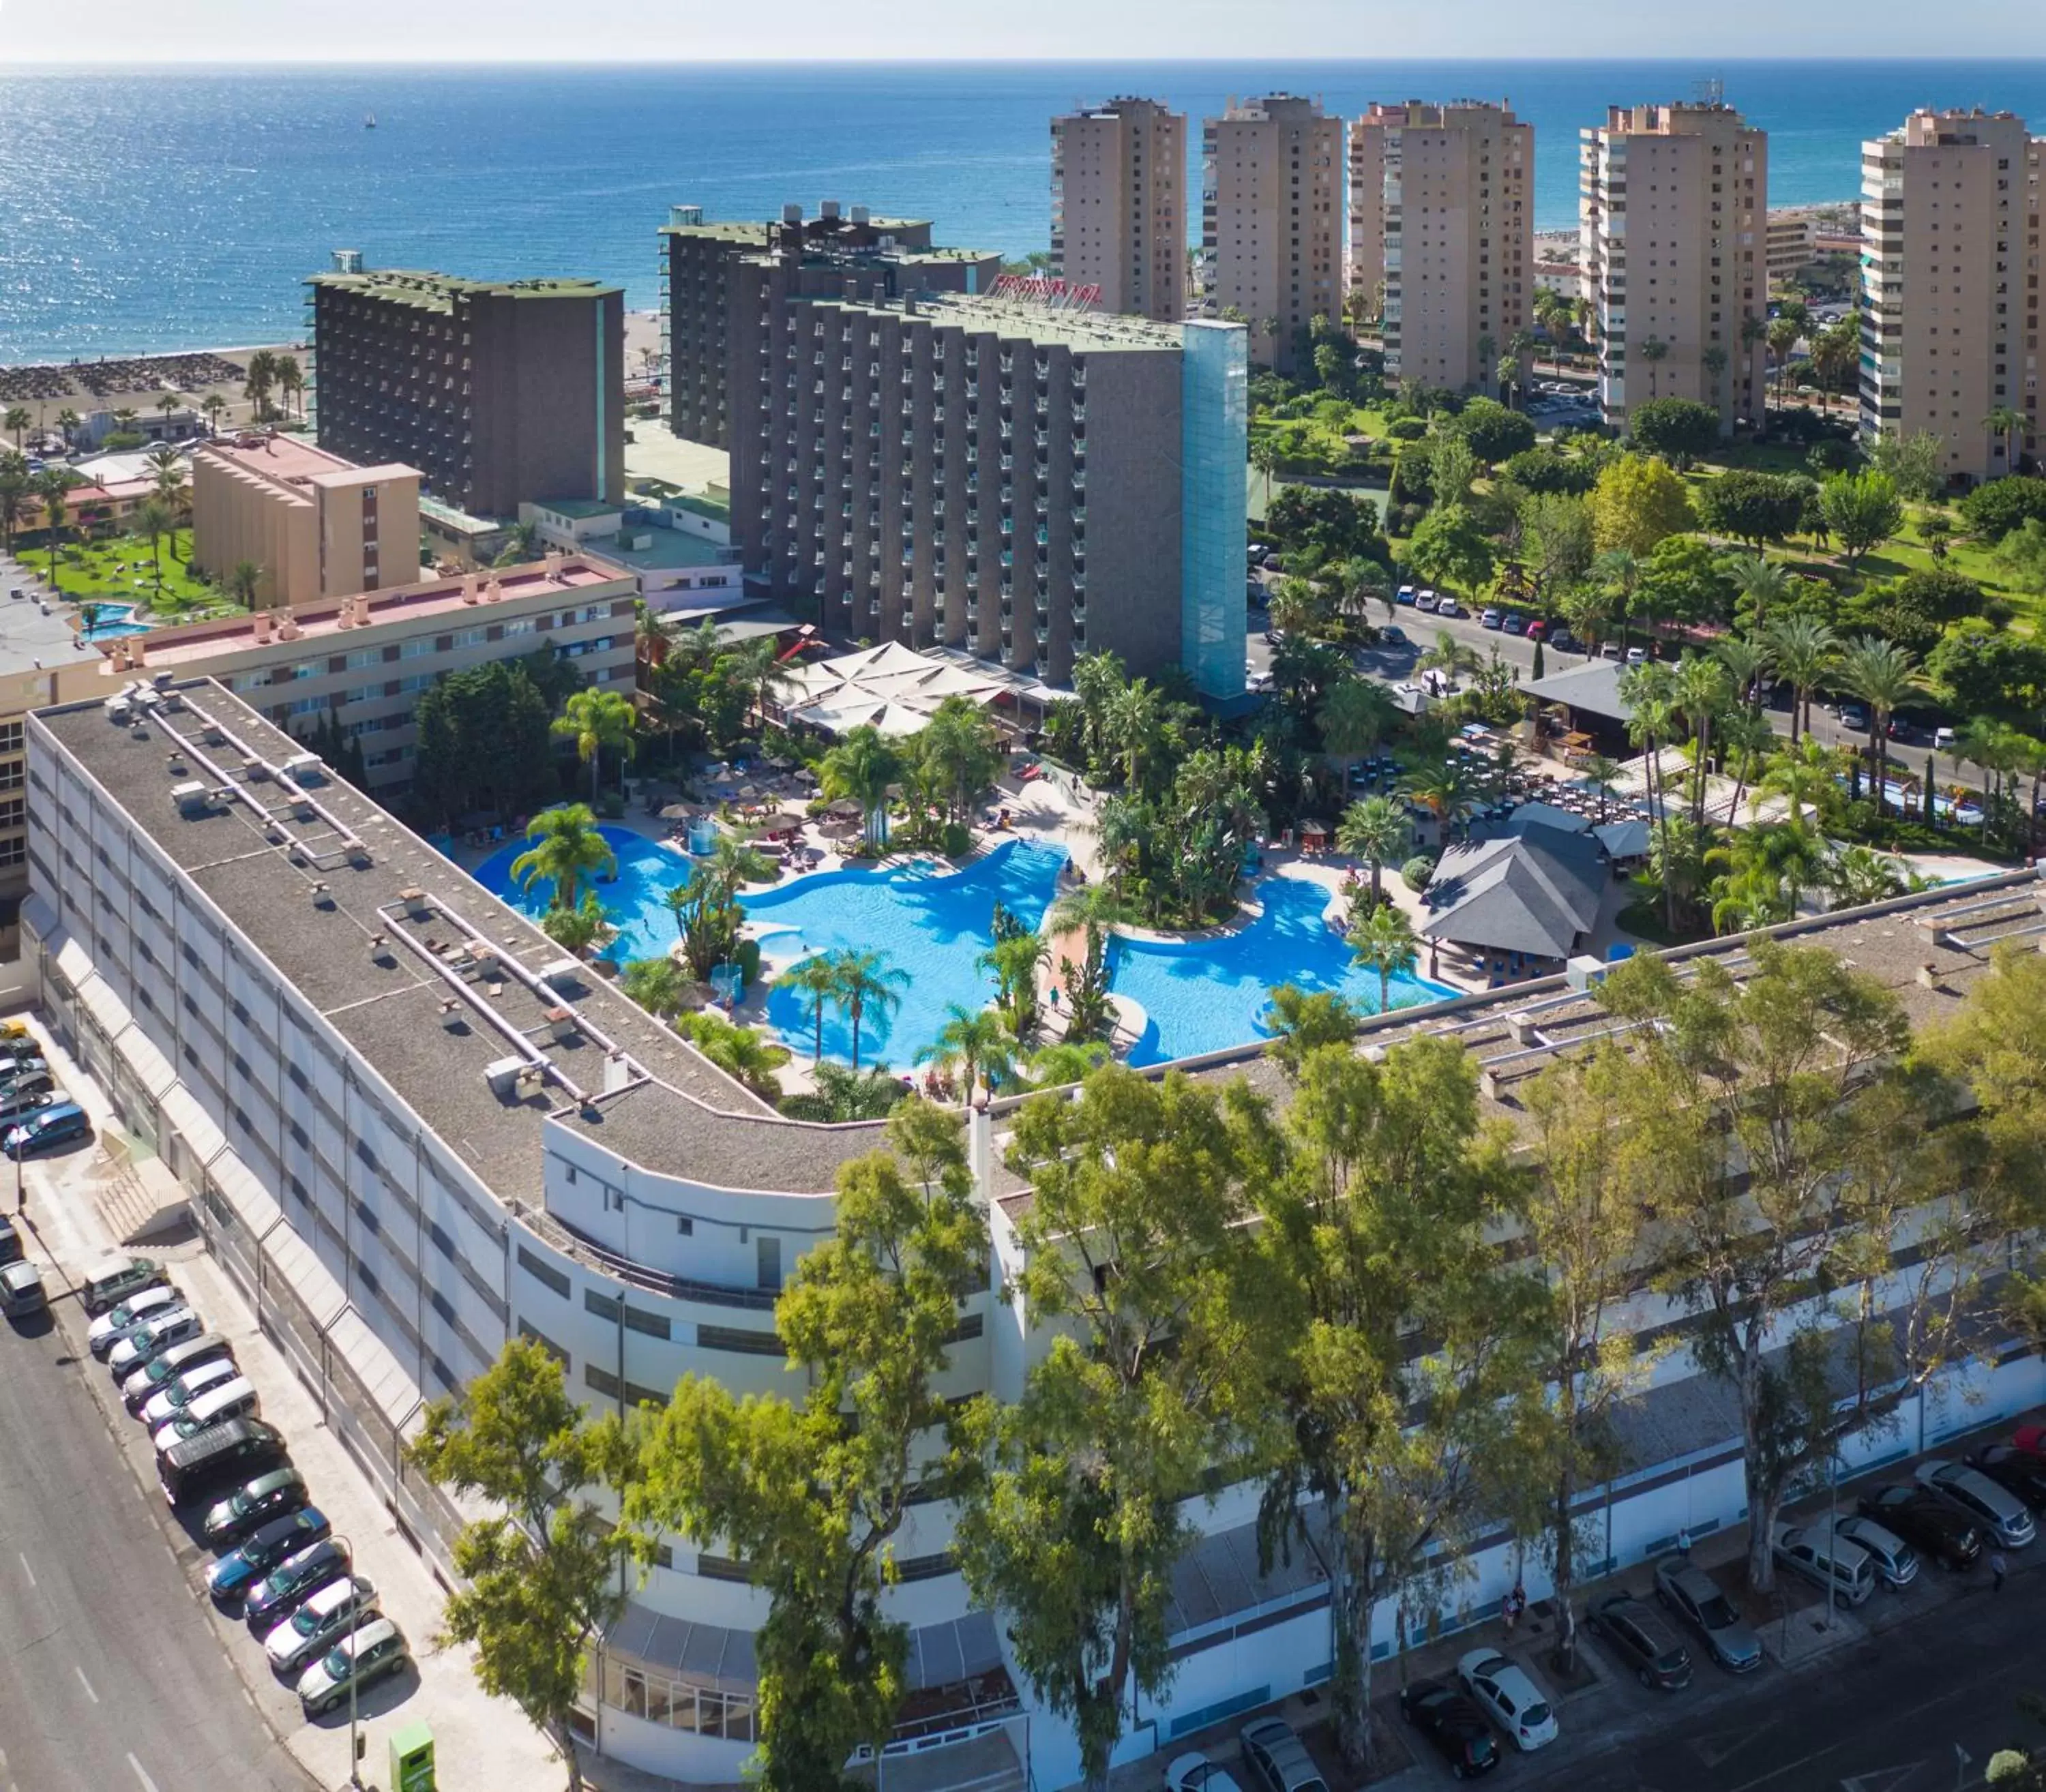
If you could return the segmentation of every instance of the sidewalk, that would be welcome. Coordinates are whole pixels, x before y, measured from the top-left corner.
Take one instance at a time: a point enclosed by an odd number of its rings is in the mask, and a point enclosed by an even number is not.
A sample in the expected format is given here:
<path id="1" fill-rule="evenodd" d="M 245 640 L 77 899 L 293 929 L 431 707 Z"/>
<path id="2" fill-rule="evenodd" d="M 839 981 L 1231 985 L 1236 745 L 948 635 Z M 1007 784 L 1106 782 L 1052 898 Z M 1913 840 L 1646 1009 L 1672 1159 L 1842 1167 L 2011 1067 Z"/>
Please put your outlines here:
<path id="1" fill-rule="evenodd" d="M 488 1697 L 476 1683 L 468 1649 L 434 1649 L 445 1596 L 432 1570 L 403 1535 L 281 1354 L 266 1338 L 222 1266 L 196 1241 L 138 1247 L 164 1264 L 211 1328 L 230 1339 L 237 1362 L 261 1392 L 263 1416 L 287 1435 L 293 1463 L 305 1473 L 316 1506 L 352 1545 L 359 1572 L 376 1588 L 384 1614 L 399 1623 L 412 1651 L 416 1669 L 368 1689 L 360 1703 L 363 1785 L 381 1788 L 387 1775 L 388 1732 L 402 1724 L 423 1720 L 434 1730 L 439 1784 L 448 1792 L 558 1792 L 566 1773 L 550 1748 L 511 1701 Z M 191 1581 L 198 1621 L 210 1624 L 267 1725 L 322 1785 L 345 1786 L 349 1775 L 347 1710 L 308 1723 L 293 1691 L 269 1672 L 261 1645 L 237 1616 L 223 1615 L 205 1594 L 202 1577 L 213 1558 L 166 1509 L 153 1474 L 148 1432 L 124 1411 L 110 1377 L 99 1370 L 87 1378 L 101 1413 Z M 110 1235 L 95 1199 L 114 1169 L 97 1144 L 30 1161 L 25 1169 L 34 1256 L 44 1265 L 59 1324 L 82 1338 L 86 1316 L 75 1302 L 61 1297 L 95 1262 L 121 1248 Z M 110 1144 L 121 1137 L 103 1093 L 52 1044 L 33 1017 L 22 1016 L 37 1033 L 63 1086 L 92 1116 L 98 1135 Z M 168 1199 L 176 1188 L 167 1166 L 142 1148 L 134 1158 L 134 1173 Z"/>

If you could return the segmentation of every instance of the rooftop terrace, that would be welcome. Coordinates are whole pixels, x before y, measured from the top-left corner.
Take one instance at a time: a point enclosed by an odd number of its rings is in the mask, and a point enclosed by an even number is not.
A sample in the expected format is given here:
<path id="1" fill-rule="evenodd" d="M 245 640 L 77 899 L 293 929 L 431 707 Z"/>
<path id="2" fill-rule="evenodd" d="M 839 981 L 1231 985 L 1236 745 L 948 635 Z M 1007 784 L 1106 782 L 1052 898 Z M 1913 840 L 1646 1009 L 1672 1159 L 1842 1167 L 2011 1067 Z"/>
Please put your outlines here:
<path id="1" fill-rule="evenodd" d="M 469 279 L 429 271 L 390 269 L 351 273 L 321 273 L 307 277 L 307 285 L 339 291 L 352 292 L 436 314 L 450 314 L 457 301 L 480 296 L 526 299 L 596 298 L 623 291 L 623 288 L 586 278 L 545 278 L 500 282 Z"/>
<path id="2" fill-rule="evenodd" d="M 1184 330 L 1191 326 L 1156 322 L 1119 314 L 1083 310 L 1061 310 L 1023 299 L 938 292 L 916 294 L 906 299 L 862 303 L 835 297 L 797 302 L 828 303 L 858 313 L 928 321 L 934 326 L 1048 345 L 1063 344 L 1077 353 L 1181 352 L 1184 346 Z M 1221 329 L 1242 327 L 1220 324 L 1204 326 Z"/>

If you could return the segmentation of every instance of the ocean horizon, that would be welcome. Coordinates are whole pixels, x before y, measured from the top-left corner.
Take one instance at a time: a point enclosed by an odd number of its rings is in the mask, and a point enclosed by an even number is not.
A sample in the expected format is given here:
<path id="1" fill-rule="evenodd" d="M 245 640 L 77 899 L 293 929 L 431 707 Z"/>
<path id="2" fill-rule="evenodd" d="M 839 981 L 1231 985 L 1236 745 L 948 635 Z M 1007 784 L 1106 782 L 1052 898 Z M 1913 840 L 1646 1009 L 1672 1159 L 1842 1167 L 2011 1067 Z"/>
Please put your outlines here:
<path id="1" fill-rule="evenodd" d="M 0 74 L 0 188 L 10 195 L 14 228 L 0 235 L 0 364 L 95 358 L 291 340 L 304 334 L 302 282 L 346 246 L 376 267 L 430 267 L 479 278 L 578 274 L 621 284 L 636 310 L 658 305 L 655 233 L 673 203 L 699 204 L 712 218 L 764 218 L 827 199 L 933 220 L 939 241 L 1021 256 L 1048 244 L 1050 116 L 1123 92 L 1155 94 L 1191 115 L 1190 192 L 1198 192 L 1199 120 L 1234 97 L 1280 90 L 1318 95 L 1329 110 L 1353 116 L 1374 99 L 1506 98 L 1536 129 L 1535 228 L 1575 224 L 1579 129 L 1602 121 L 1607 105 L 1692 99 L 1711 81 L 1770 138 L 1770 203 L 1781 206 L 1854 198 L 1859 187 L 1859 145 L 1923 106 L 2010 110 L 2046 133 L 2046 60 L 1829 61 L 1788 59 L 1743 61 L 1410 60 L 475 65 L 31 67 Z"/>

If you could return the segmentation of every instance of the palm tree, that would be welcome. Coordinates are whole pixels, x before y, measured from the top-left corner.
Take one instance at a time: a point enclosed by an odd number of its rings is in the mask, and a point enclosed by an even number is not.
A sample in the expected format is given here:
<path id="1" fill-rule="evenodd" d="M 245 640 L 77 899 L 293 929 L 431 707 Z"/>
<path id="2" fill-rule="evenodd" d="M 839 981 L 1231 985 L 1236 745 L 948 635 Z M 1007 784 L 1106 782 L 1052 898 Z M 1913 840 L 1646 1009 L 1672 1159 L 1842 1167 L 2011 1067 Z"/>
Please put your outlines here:
<path id="1" fill-rule="evenodd" d="M 11 553 L 14 535 L 25 512 L 29 480 L 25 465 L 18 466 L 11 464 L 20 461 L 20 456 L 9 455 L 6 458 L 10 464 L 0 466 L 0 546 Z"/>
<path id="2" fill-rule="evenodd" d="M 1751 813 L 1772 798 L 1783 799 L 1789 820 L 1795 824 L 1824 827 L 1836 815 L 1845 801 L 1839 782 L 1839 761 L 1835 750 L 1809 736 L 1770 758 L 1748 797 Z"/>
<path id="3" fill-rule="evenodd" d="M 1123 760 L 1126 784 L 1133 792 L 1141 788 L 1141 773 L 1163 744 L 1164 692 L 1141 677 L 1125 684 L 1111 700 L 1107 722 L 1108 731 Z"/>
<path id="4" fill-rule="evenodd" d="M 1792 598 L 1794 580 L 1782 565 L 1756 555 L 1742 557 L 1731 563 L 1729 569 L 1739 596 L 1747 599 L 1749 608 L 1748 626 L 1752 632 L 1767 629 L 1772 610 L 1781 610 Z"/>
<path id="5" fill-rule="evenodd" d="M 1836 908 L 1857 908 L 1905 893 L 1909 885 L 1906 868 L 1898 861 L 1862 844 L 1840 848 L 1825 864 L 1820 877 Z"/>
<path id="6" fill-rule="evenodd" d="M 550 808 L 534 815 L 525 832 L 530 846 L 511 861 L 510 875 L 525 889 L 543 880 L 554 886 L 550 907 L 574 908 L 582 881 L 616 869 L 616 853 L 598 828 L 595 815 L 587 805 L 575 803 Z"/>
<path id="7" fill-rule="evenodd" d="M 664 956 L 628 962 L 618 980 L 623 992 L 658 1019 L 668 1019 L 681 1011 L 688 1000 L 689 980 L 681 967 L 671 957 Z"/>
<path id="8" fill-rule="evenodd" d="M 574 692 L 565 703 L 562 715 L 552 724 L 554 734 L 574 739 L 578 756 L 590 767 L 593 801 L 598 793 L 602 755 L 608 748 L 619 752 L 622 784 L 623 765 L 633 753 L 635 713 L 632 702 L 620 692 L 594 688 Z"/>
<path id="9" fill-rule="evenodd" d="M 836 973 L 835 999 L 850 1020 L 852 1031 L 852 1069 L 859 1069 L 863 1023 L 870 1010 L 878 1017 L 885 1017 L 901 1005 L 897 986 L 909 982 L 909 973 L 888 965 L 882 954 L 848 947 L 833 954 Z"/>
<path id="10" fill-rule="evenodd" d="M 1478 807 L 1478 793 L 1475 783 L 1460 763 L 1446 763 L 1411 769 L 1399 782 L 1398 793 L 1428 809 L 1440 824 L 1445 844 L 1453 838 L 1457 827 Z"/>
<path id="11" fill-rule="evenodd" d="M 1648 859 L 1648 877 L 1664 894 L 1666 919 L 1673 934 L 1677 927 L 1673 917 L 1680 910 L 1689 915 L 1703 884 L 1707 833 L 1681 815 L 1664 817 L 1650 832 Z"/>
<path id="12" fill-rule="evenodd" d="M 976 1012 L 955 1003 L 948 1005 L 948 1019 L 940 1029 L 932 1043 L 916 1053 L 915 1062 L 929 1062 L 946 1075 L 961 1071 L 962 1108 L 971 1106 L 976 1081 L 984 1078 L 991 1096 L 997 1083 L 1013 1074 L 1015 1065 L 1015 1042 L 999 1015 L 985 1008 Z"/>
<path id="13" fill-rule="evenodd" d="M 1777 749 L 1778 738 L 1770 724 L 1756 709 L 1737 707 L 1720 719 L 1716 728 L 1722 762 L 1731 769 L 1736 784 L 1725 815 L 1730 824 L 1736 817 L 1746 786 L 1765 766 Z"/>
<path id="14" fill-rule="evenodd" d="M 766 637 L 736 646 L 726 653 L 732 677 L 747 690 L 751 712 L 763 723 L 767 720 L 767 710 L 774 691 L 790 683 L 794 675 L 782 659 L 780 645 L 774 637 Z"/>
<path id="15" fill-rule="evenodd" d="M 815 954 L 799 962 L 778 977 L 774 987 L 791 991 L 809 1008 L 813 1028 L 813 1066 L 821 1061 L 823 1019 L 826 1005 L 836 1001 L 839 985 L 838 968 L 829 954 Z"/>
<path id="16" fill-rule="evenodd" d="M 1841 653 L 1836 677 L 1839 685 L 1866 704 L 1870 712 L 1870 760 L 1874 781 L 1872 786 L 1878 819 L 1883 815 L 1888 724 L 1897 706 L 1927 688 L 1909 652 L 1874 635 L 1855 638 Z"/>
<path id="17" fill-rule="evenodd" d="M 1265 502 L 1269 505 L 1272 495 L 1272 477 L 1278 463 L 1276 447 L 1268 435 L 1253 438 L 1249 448 L 1249 458 L 1251 467 L 1261 476 L 1264 482 Z"/>
<path id="18" fill-rule="evenodd" d="M 2026 419 L 2023 413 L 2005 403 L 1998 403 L 1982 420 L 1982 426 L 1992 437 L 2001 437 L 2003 445 L 2005 471 L 2014 473 L 2017 470 L 2016 438 L 2025 426 Z"/>
<path id="19" fill-rule="evenodd" d="M 1623 768 L 1619 763 L 1605 754 L 1593 754 L 1583 762 L 1581 770 L 1584 778 L 1591 784 L 1597 797 L 1599 807 L 1599 825 L 1603 826 L 1608 820 L 1609 800 L 1614 793 Z"/>
<path id="20" fill-rule="evenodd" d="M 207 417 L 210 433 L 218 434 L 220 416 L 230 408 L 228 402 L 220 393 L 215 391 L 208 393 L 202 401 L 200 407 Z"/>
<path id="21" fill-rule="evenodd" d="M 819 765 L 820 788 L 828 800 L 853 800 L 862 805 L 866 838 L 870 846 L 878 848 L 886 844 L 888 789 L 903 775 L 904 758 L 896 747 L 870 725 L 854 728 L 824 757 Z"/>
<path id="22" fill-rule="evenodd" d="M 275 356 L 273 362 L 273 376 L 284 399 L 303 414 L 302 396 L 305 384 L 303 372 L 295 356 L 286 352 Z"/>
<path id="23" fill-rule="evenodd" d="M 133 526 L 136 534 L 147 539 L 152 552 L 156 592 L 160 599 L 163 589 L 163 571 L 161 565 L 161 545 L 164 536 L 175 533 L 176 516 L 169 504 L 162 497 L 152 495 L 143 502 L 136 512 Z"/>
<path id="24" fill-rule="evenodd" d="M 1748 364 L 1747 382 L 1748 390 L 1751 392 L 1756 383 L 1757 361 L 1767 341 L 1769 322 L 1765 314 L 1750 313 L 1743 316 L 1739 331 L 1741 347 L 1746 351 Z M 1762 418 L 1756 420 L 1763 425 L 1766 432 L 1766 391 L 1765 384 Z"/>
<path id="25" fill-rule="evenodd" d="M 46 531 L 49 558 L 48 581 L 53 592 L 58 588 L 57 560 L 60 536 L 68 517 L 68 499 L 69 492 L 82 480 L 68 468 L 48 467 L 33 476 L 32 487 L 39 502 Z"/>
<path id="26" fill-rule="evenodd" d="M 1623 547 L 1610 549 L 1596 557 L 1591 568 L 1592 576 L 1612 597 L 1620 619 L 1621 643 L 1625 645 L 1634 606 L 1634 595 L 1639 584 L 1643 568 L 1640 559 L 1630 549 Z"/>
<path id="27" fill-rule="evenodd" d="M 17 405 L 9 408 L 0 419 L 0 425 L 13 435 L 16 450 L 21 450 L 24 435 L 33 425 L 33 417 L 25 407 Z"/>
<path id="28" fill-rule="evenodd" d="M 1387 796 L 1376 795 L 1351 804 L 1338 823 L 1335 837 L 1338 850 L 1367 861 L 1371 873 L 1371 905 L 1375 910 L 1381 903 L 1381 873 L 1384 865 L 1396 863 L 1411 842 L 1413 827 L 1403 807 Z"/>
<path id="29" fill-rule="evenodd" d="M 1356 962 L 1376 972 L 1379 982 L 1378 1012 L 1384 1013 L 1390 1009 L 1389 986 L 1392 976 L 1411 973 L 1419 960 L 1419 944 L 1409 916 L 1395 904 L 1387 904 L 1375 908 L 1361 924 L 1353 927 L 1346 936 Z"/>
<path id="30" fill-rule="evenodd" d="M 1689 726 L 1695 749 L 1691 807 L 1693 823 L 1703 823 L 1705 781 L 1711 760 L 1712 726 L 1730 704 L 1732 693 L 1727 668 L 1719 659 L 1687 653 L 1681 659 L 1671 684 L 1671 698 Z"/>
<path id="31" fill-rule="evenodd" d="M 994 973 L 998 983 L 997 1004 L 1006 1019 L 1012 1035 L 1019 1042 L 1029 1035 L 1037 1022 L 1037 971 L 1050 963 L 1050 942 L 1038 932 L 1024 931 L 999 938 L 976 959 L 978 967 Z"/>
<path id="32" fill-rule="evenodd" d="M 262 422 L 268 409 L 270 394 L 276 379 L 276 358 L 271 351 L 261 349 L 251 356 L 245 371 L 244 396 L 251 403 L 253 421 Z"/>
<path id="33" fill-rule="evenodd" d="M 1635 352 L 1639 357 L 1648 367 L 1650 382 L 1650 399 L 1652 403 L 1658 395 L 1658 371 L 1660 364 L 1670 353 L 1670 345 L 1660 338 L 1651 336 L 1644 339 L 1638 346 Z"/>
<path id="34" fill-rule="evenodd" d="M 1068 999 L 1067 1039 L 1087 1040 L 1106 1033 L 1113 1015 L 1108 1000 L 1111 973 L 1106 954 L 1109 931 L 1129 918 L 1129 908 L 1113 885 L 1091 882 L 1063 891 L 1051 909 L 1047 926 L 1056 934 L 1080 927 L 1086 935 L 1083 963 L 1077 967 L 1064 958 L 1059 962 Z"/>
<path id="35" fill-rule="evenodd" d="M 1700 356 L 1700 365 L 1704 377 L 1703 400 L 1720 412 L 1722 433 L 1727 430 L 1731 422 L 1723 380 L 1731 360 L 1726 348 L 1716 343 L 1708 345 Z"/>
<path id="36" fill-rule="evenodd" d="M 1778 676 L 1792 685 L 1792 739 L 1793 746 L 1809 726 L 1809 704 L 1813 691 L 1829 677 L 1837 661 L 1838 640 L 1833 631 L 1815 616 L 1793 614 L 1780 616 L 1770 623 L 1765 634 L 1770 659 Z"/>
<path id="37" fill-rule="evenodd" d="M 750 1027 L 733 1023 L 721 1015 L 706 1012 L 687 1016 L 684 1028 L 704 1058 L 751 1092 L 770 1103 L 778 1102 L 782 1092 L 775 1072 L 789 1059 L 787 1048 L 768 1042 Z"/>
<path id="38" fill-rule="evenodd" d="M 1350 679 L 1338 683 L 1325 695 L 1316 716 L 1324 751 L 1338 761 L 1346 789 L 1349 769 L 1357 759 L 1372 753 L 1388 731 L 1397 713 L 1388 690 L 1380 684 L 1362 679 Z"/>
<path id="39" fill-rule="evenodd" d="M 493 568 L 526 565 L 538 557 L 541 538 L 538 522 L 523 519 L 508 526 L 503 545 L 492 562 Z"/>
<path id="40" fill-rule="evenodd" d="M 1824 845 L 1817 833 L 1791 822 L 1765 824 L 1740 830 L 1724 846 L 1713 848 L 1704 855 L 1707 865 L 1725 867 L 1724 873 L 1712 882 L 1714 931 L 1725 934 L 1786 921 L 1796 915 L 1802 894 L 1820 877 L 1825 862 Z"/>
<path id="41" fill-rule="evenodd" d="M 1039 1089 L 1067 1086 L 1083 1081 L 1086 1077 L 1110 1062 L 1113 1055 L 1108 1045 L 1098 1039 L 1076 1040 L 1069 1039 L 1041 1045 L 1029 1055 L 1027 1063 L 1031 1085 Z"/>
<path id="42" fill-rule="evenodd" d="M 180 394 L 167 390 L 161 393 L 153 404 L 168 423 L 170 416 L 179 408 L 181 401 Z"/>
<path id="43" fill-rule="evenodd" d="M 945 793 L 947 813 L 963 822 L 971 815 L 975 802 L 1000 772 L 1003 761 L 994 726 L 979 705 L 961 695 L 945 697 L 914 739 L 914 752 L 928 774 L 931 789 Z"/>
<path id="44" fill-rule="evenodd" d="M 540 922 L 541 931 L 578 958 L 585 958 L 612 927 L 611 917 L 601 905 L 593 889 L 585 892 L 579 906 L 553 906 Z"/>
<path id="45" fill-rule="evenodd" d="M 1758 707 L 1760 680 L 1770 661 L 1766 646 L 1752 638 L 1730 635 L 1720 642 L 1714 649 L 1715 656 L 1727 671 L 1736 703 L 1751 713 Z"/>
<path id="46" fill-rule="evenodd" d="M 257 563 L 245 559 L 236 562 L 228 575 L 226 584 L 230 594 L 248 609 L 253 611 L 256 605 L 258 592 L 266 569 Z"/>
<path id="47" fill-rule="evenodd" d="M 1766 340 L 1775 361 L 1777 395 L 1780 405 L 1784 398 L 1791 353 L 1801 334 L 1801 326 L 1793 317 L 1780 316 L 1767 324 Z"/>
<path id="48" fill-rule="evenodd" d="M 1460 640 L 1448 630 L 1438 630 L 1434 643 L 1415 659 L 1415 669 L 1421 672 L 1441 671 L 1448 680 L 1453 681 L 1463 674 L 1475 672 L 1482 664 L 1476 650 Z"/>
<path id="49" fill-rule="evenodd" d="M 75 408 L 68 406 L 60 410 L 56 419 L 56 426 L 68 446 L 82 423 L 82 418 Z"/>

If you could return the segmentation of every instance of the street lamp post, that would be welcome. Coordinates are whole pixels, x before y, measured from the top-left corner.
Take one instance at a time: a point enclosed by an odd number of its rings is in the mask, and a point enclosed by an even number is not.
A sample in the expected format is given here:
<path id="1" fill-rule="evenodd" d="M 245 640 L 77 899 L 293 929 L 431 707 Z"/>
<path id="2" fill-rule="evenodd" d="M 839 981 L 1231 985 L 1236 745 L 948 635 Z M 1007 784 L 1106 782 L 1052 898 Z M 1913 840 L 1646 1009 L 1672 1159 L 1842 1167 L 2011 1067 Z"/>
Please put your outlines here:
<path id="1" fill-rule="evenodd" d="M 357 1740 L 359 1675 L 353 1654 L 349 1658 L 349 1728 L 348 1786 L 351 1792 L 362 1792 L 358 1771 L 358 1743 Z M 359 1582 L 354 1571 L 356 1566 L 352 1543 L 347 1536 L 337 1535 L 335 1540 L 342 1548 L 349 1568 L 349 1624 L 346 1634 L 348 1640 L 353 1644 L 359 1634 Z"/>

